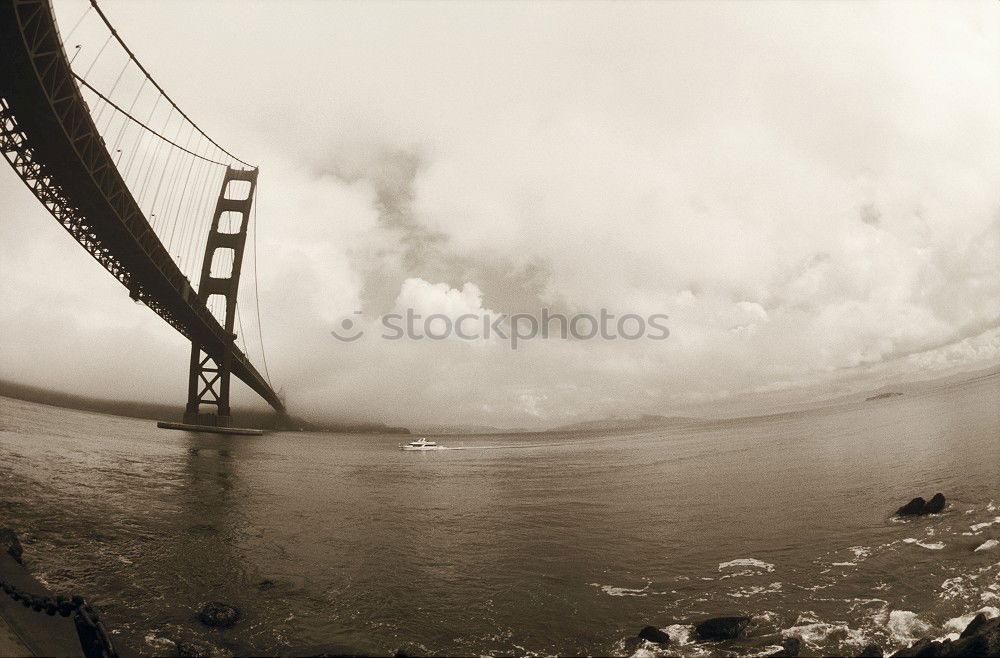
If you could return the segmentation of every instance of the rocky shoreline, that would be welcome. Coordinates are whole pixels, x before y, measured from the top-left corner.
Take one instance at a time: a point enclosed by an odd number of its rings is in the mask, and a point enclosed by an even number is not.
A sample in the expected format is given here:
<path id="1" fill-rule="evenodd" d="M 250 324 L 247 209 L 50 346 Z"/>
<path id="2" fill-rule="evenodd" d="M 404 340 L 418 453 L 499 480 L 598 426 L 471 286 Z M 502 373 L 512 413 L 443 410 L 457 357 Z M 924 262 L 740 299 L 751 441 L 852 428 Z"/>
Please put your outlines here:
<path id="1" fill-rule="evenodd" d="M 773 627 L 761 633 L 757 632 L 767 627 L 763 619 L 750 616 L 720 616 L 706 618 L 693 624 L 690 639 L 711 654 L 714 650 L 729 656 L 733 650 L 712 649 L 716 642 L 743 641 L 751 655 L 781 658 L 816 655 L 796 636 L 774 631 Z M 871 643 L 848 655 L 860 658 L 907 658 L 1000 657 L 1000 617 L 991 617 L 980 611 L 957 637 L 932 638 L 926 637 L 887 655 L 881 645 Z M 655 653 L 691 645 L 687 638 L 678 643 L 664 628 L 651 625 L 642 628 L 636 635 L 625 640 L 624 648 L 628 655 L 635 655 L 645 650 Z M 946 510 L 947 502 L 943 493 L 937 493 L 928 500 L 918 496 L 896 510 L 895 517 L 934 515 Z"/>
<path id="2" fill-rule="evenodd" d="M 955 640 L 924 638 L 905 648 L 889 654 L 889 658 L 964 658 L 1000 656 L 1000 617 L 990 618 L 980 612 Z M 816 655 L 804 651 L 805 647 L 799 637 L 768 635 L 753 638 L 754 618 L 745 616 L 710 617 L 695 625 L 695 636 L 698 642 L 706 644 L 706 649 L 712 651 L 709 643 L 729 640 L 756 639 L 761 652 L 774 645 L 774 650 L 768 653 L 754 653 L 771 658 L 796 658 L 800 656 Z M 634 637 L 626 641 L 625 649 L 632 656 L 643 648 L 656 649 L 669 649 L 673 642 L 665 631 L 654 626 L 646 626 Z M 873 643 L 865 646 L 851 656 L 858 658 L 881 658 L 886 655 L 881 646 Z"/>
<path id="3" fill-rule="evenodd" d="M 0 651 L 3 655 L 74 656 L 83 654 L 78 633 L 73 620 L 60 614 L 47 613 L 45 609 L 35 605 L 35 601 L 25 597 L 21 592 L 29 592 L 33 595 L 55 602 L 57 598 L 45 586 L 32 576 L 23 563 L 23 550 L 16 534 L 8 528 L 0 528 L 0 630 Z"/>
<path id="4" fill-rule="evenodd" d="M 747 615 L 707 616 L 690 624 L 690 633 L 679 639 L 675 630 L 665 626 L 647 625 L 625 641 L 623 648 L 627 655 L 648 656 L 679 651 L 686 655 L 693 646 L 700 649 L 699 655 L 733 655 L 734 651 L 750 655 L 783 658 L 816 655 L 815 650 L 799 636 L 777 629 L 762 616 Z M 16 589 L 29 591 L 47 599 L 52 594 L 30 574 L 23 564 L 23 550 L 16 534 L 7 528 L 0 528 L 0 583 L 5 591 L 0 591 L 0 655 L 81 655 L 80 642 L 72 622 L 57 615 L 46 615 L 44 609 L 10 596 L 8 583 L 16 584 Z M 889 656 L 902 658 L 915 657 L 1000 656 L 1000 616 L 991 618 L 990 613 L 978 612 L 959 634 L 957 625 L 950 636 L 942 637 L 925 637 L 901 649 L 897 643 L 885 648 L 877 644 L 858 645 L 845 655 L 866 658 Z M 241 620 L 242 612 L 236 607 L 220 602 L 210 602 L 203 606 L 196 618 L 204 627 L 230 628 Z M 938 514 L 946 508 L 947 502 L 943 494 L 937 493 L 928 500 L 918 496 L 894 512 L 899 517 Z M 176 655 L 206 655 L 214 652 L 212 646 L 174 640 Z M 424 655 L 409 647 L 400 649 L 397 655 Z"/>

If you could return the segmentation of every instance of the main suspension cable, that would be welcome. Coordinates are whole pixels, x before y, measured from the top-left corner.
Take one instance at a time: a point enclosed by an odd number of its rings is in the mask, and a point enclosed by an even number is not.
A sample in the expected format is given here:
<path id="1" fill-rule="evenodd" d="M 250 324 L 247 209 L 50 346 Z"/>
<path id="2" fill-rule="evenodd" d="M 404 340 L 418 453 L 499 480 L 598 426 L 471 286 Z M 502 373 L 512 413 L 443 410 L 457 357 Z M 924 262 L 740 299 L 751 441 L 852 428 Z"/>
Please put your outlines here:
<path id="1" fill-rule="evenodd" d="M 255 167 L 226 150 L 201 129 L 170 97 L 138 60 L 135 55 L 125 43 L 95 0 L 90 0 L 90 4 L 129 57 L 169 103 L 201 134 L 220 150 L 235 161 L 252 169 Z"/>
<path id="2" fill-rule="evenodd" d="M 259 298 L 259 286 L 257 270 L 257 212 L 257 203 L 256 185 L 255 187 L 253 209 L 253 227 L 254 281 L 254 287 L 256 311 L 258 326 L 258 333 L 261 347 L 262 363 L 264 368 L 266 380 L 273 391 L 274 386 L 271 381 L 269 374 L 263 340 Z"/>
<path id="3" fill-rule="evenodd" d="M 94 87 L 82 77 L 73 72 L 73 76 L 83 85 L 89 90 L 105 101 L 109 105 L 133 122 L 139 126 L 168 144 L 195 157 L 220 166 L 228 166 L 228 163 L 216 160 L 197 154 L 172 140 L 149 126 L 115 103 Z M 201 131 L 194 125 L 194 129 Z"/>

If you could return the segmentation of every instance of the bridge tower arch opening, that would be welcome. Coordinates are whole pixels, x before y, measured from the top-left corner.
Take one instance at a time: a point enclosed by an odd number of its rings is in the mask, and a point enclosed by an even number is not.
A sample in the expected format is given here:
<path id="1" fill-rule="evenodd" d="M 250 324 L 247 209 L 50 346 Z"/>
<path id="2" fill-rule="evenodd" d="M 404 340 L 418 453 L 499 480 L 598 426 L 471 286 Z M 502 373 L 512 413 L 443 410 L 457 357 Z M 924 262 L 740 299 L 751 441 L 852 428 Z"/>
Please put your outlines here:
<path id="1" fill-rule="evenodd" d="M 210 298 L 217 296 L 225 300 L 222 309 L 214 305 L 228 337 L 234 343 L 237 336 L 235 332 L 236 309 L 240 277 L 251 209 L 255 195 L 258 169 L 235 169 L 230 167 L 226 170 L 206 243 L 198 292 L 199 299 L 208 305 Z M 225 349 L 221 355 L 208 353 L 198 341 L 192 341 L 187 402 L 183 421 L 188 424 L 227 427 L 231 426 L 230 385 L 232 349 Z M 229 267 L 227 272 L 220 272 L 217 266 L 220 256 Z"/>

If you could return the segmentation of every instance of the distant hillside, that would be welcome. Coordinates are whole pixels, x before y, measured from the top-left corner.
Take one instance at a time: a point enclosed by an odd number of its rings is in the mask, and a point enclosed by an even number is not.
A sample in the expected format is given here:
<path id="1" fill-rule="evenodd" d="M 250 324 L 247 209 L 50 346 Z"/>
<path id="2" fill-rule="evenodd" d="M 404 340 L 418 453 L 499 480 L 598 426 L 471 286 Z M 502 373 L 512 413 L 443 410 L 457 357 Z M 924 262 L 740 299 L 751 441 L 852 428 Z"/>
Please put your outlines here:
<path id="1" fill-rule="evenodd" d="M 598 420 L 580 422 L 553 428 L 549 431 L 581 431 L 585 432 L 656 429 L 682 426 L 701 422 L 702 419 L 690 417 L 671 417 L 656 415 L 641 415 L 639 416 L 614 417 Z"/>
<path id="2" fill-rule="evenodd" d="M 524 428 L 501 428 L 493 426 L 481 425 L 422 425 L 415 428 L 411 428 L 411 433 L 417 433 L 431 435 L 482 435 L 505 434 L 515 434 L 536 432 L 541 430 L 532 430 Z"/>
<path id="3" fill-rule="evenodd" d="M 133 401 L 118 401 L 93 398 L 0 380 L 0 396 L 66 408 L 136 418 L 155 420 L 180 420 L 184 411 L 182 406 Z M 278 416 L 273 412 L 242 409 L 233 409 L 233 416 L 235 425 L 267 429 L 287 429 L 344 433 L 410 434 L 407 428 L 391 427 L 381 423 L 345 420 L 333 422 L 314 423 L 293 416 L 289 417 L 284 425 L 278 426 Z"/>
<path id="4" fill-rule="evenodd" d="M 886 399 L 903 395 L 903 393 L 897 392 L 885 392 L 881 393 L 867 397 L 864 401 L 874 401 Z"/>

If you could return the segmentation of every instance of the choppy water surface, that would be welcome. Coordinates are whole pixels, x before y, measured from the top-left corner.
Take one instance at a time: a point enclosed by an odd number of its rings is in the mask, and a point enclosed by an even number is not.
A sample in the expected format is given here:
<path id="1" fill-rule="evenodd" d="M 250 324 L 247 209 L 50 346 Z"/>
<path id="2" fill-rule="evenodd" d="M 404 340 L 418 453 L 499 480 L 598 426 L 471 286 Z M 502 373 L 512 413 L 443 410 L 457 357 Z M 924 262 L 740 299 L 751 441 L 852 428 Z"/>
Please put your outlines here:
<path id="1" fill-rule="evenodd" d="M 706 648 L 686 641 L 690 624 L 711 615 L 753 613 L 760 621 L 757 640 L 711 647 L 710 652 L 756 653 L 783 633 L 802 636 L 812 653 L 850 653 L 871 640 L 892 648 L 924 635 L 943 635 L 961 624 L 959 617 L 1000 603 L 1000 547 L 988 543 L 1000 534 L 1000 378 L 995 376 L 912 396 L 753 420 L 718 422 L 668 431 L 622 435 L 552 435 L 442 438 L 449 445 L 512 447 L 419 453 L 398 451 L 396 437 L 287 433 L 261 437 L 215 437 L 157 430 L 152 422 L 84 413 L 0 398 L 0 522 L 21 532 L 31 570 L 56 589 L 85 592 L 103 612 L 126 651 L 171 653 L 177 640 L 203 642 L 232 653 L 392 652 L 402 646 L 434 653 L 604 654 L 623 652 L 623 640 L 648 623 L 670 629 L 677 653 L 694 656 Z M 903 522 L 890 518 L 894 508 L 916 496 L 941 490 L 951 503 L 940 516 Z M 241 607 L 245 618 L 228 632 L 206 629 L 194 617 L 209 599 Z"/>

